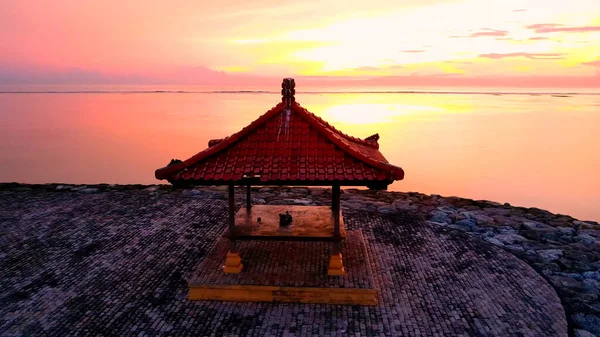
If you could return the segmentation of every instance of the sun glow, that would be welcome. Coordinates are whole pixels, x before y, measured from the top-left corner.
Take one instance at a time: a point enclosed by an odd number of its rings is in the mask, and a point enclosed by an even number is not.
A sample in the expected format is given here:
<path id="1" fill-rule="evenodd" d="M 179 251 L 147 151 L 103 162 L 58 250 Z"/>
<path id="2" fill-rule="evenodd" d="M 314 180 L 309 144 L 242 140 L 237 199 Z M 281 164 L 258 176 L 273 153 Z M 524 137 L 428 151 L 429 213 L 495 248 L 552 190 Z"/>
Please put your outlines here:
<path id="1" fill-rule="evenodd" d="M 318 64 L 322 66 L 297 70 L 304 75 L 365 76 L 427 74 L 509 74 L 534 73 L 540 69 L 552 69 L 552 73 L 566 74 L 569 67 L 578 66 L 577 74 L 593 73 L 593 69 L 581 66 L 584 55 L 597 55 L 600 50 L 600 44 L 577 45 L 563 42 L 574 34 L 561 32 L 540 35 L 526 23 L 552 22 L 556 25 L 579 25 L 583 22 L 575 19 L 590 17 L 581 13 L 573 14 L 574 9 L 566 4 L 558 4 L 558 8 L 550 9 L 546 7 L 539 12 L 519 11 L 514 10 L 526 6 L 519 0 L 492 2 L 476 0 L 466 0 L 366 15 L 362 17 L 341 18 L 320 27 L 287 31 L 262 39 L 245 39 L 242 43 L 263 43 L 266 49 L 280 41 L 294 42 L 305 46 L 283 51 L 274 59 L 271 54 L 262 64 L 275 64 L 292 60 L 297 64 Z M 477 64 L 486 66 L 457 65 L 450 62 L 469 60 L 473 62 L 486 59 L 486 54 L 492 56 Z M 544 6 L 542 0 L 532 0 L 527 6 Z M 587 37 L 598 40 L 600 32 L 593 32 Z M 580 0 L 590 6 L 594 6 L 592 1 Z M 558 54 L 553 57 L 544 58 L 544 54 Z M 308 47 L 309 42 L 317 45 Z M 454 21 L 448 18 L 461 18 Z M 597 22 L 591 19 L 586 22 Z"/>
<path id="2" fill-rule="evenodd" d="M 430 106 L 418 105 L 381 104 L 376 103 L 368 103 L 364 104 L 346 104 L 331 106 L 327 107 L 321 114 L 324 119 L 329 120 L 335 123 L 360 125 L 371 124 L 376 124 L 390 122 L 409 115 L 417 114 L 421 112 L 439 112 L 444 110 L 439 108 Z"/>

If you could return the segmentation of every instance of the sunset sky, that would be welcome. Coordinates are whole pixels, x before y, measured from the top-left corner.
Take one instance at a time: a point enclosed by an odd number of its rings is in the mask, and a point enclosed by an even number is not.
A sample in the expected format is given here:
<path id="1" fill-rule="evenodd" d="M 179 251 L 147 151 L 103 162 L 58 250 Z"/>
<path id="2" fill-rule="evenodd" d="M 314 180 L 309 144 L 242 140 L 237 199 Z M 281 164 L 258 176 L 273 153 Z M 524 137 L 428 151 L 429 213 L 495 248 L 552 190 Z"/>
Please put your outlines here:
<path id="1" fill-rule="evenodd" d="M 284 1 L 279 0 L 237 1 L 228 0 L 160 1 L 0 0 L 0 83 L 169 83 L 174 84 L 261 83 L 272 78 L 291 76 L 332 83 L 369 79 L 364 83 L 390 85 L 398 82 L 423 85 L 590 86 L 600 87 L 600 0 L 465 0 L 383 0 L 377 1 L 323 0 Z"/>

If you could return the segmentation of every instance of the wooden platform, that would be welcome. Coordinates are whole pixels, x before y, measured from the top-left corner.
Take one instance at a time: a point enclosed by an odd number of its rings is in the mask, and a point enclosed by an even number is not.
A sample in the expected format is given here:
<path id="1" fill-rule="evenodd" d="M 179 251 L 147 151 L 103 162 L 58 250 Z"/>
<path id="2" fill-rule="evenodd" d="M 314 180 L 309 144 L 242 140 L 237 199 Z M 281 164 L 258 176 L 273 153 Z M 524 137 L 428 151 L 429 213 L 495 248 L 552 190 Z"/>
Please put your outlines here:
<path id="1" fill-rule="evenodd" d="M 340 277 L 327 275 L 328 262 L 331 251 L 331 244 L 324 242 L 288 242 L 266 241 L 243 241 L 238 248 L 245 268 L 238 274 L 224 274 L 221 268 L 228 250 L 228 240 L 224 238 L 220 239 L 202 262 L 189 282 L 189 290 L 188 299 L 193 300 L 214 300 L 237 301 L 315 303 L 361 305 L 377 305 L 377 293 L 375 289 L 369 259 L 361 230 L 348 231 L 342 249 L 347 275 Z"/>
<path id="2" fill-rule="evenodd" d="M 369 306 L 377 304 L 377 293 L 374 289 L 314 288 L 290 287 L 260 286 L 236 285 L 203 285 L 191 284 L 189 288 L 188 300 L 211 300 L 234 301 L 271 302 L 310 303 L 340 304 L 351 305 L 362 305 Z"/>
<path id="3" fill-rule="evenodd" d="M 235 214 L 235 224 L 233 236 L 236 240 L 277 240 L 300 241 L 336 241 L 343 240 L 346 236 L 342 215 L 340 210 L 340 237 L 334 237 L 334 223 L 331 208 L 330 206 L 309 206 L 287 205 L 253 205 L 249 212 L 244 206 Z M 287 210 L 293 218 L 292 224 L 285 226 L 280 226 L 279 219 L 279 214 L 285 214 Z M 226 232 L 225 236 L 230 237 L 231 233 Z"/>

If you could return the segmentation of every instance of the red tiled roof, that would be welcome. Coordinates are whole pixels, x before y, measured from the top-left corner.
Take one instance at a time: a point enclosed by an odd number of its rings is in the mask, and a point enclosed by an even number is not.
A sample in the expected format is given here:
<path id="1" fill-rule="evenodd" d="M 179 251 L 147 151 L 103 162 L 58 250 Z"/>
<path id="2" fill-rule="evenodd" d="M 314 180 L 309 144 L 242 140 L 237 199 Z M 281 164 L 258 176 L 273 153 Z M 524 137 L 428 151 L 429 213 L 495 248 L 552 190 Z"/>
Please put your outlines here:
<path id="1" fill-rule="evenodd" d="M 255 177 L 255 184 L 293 184 L 322 185 L 336 183 L 342 185 L 386 185 L 394 181 L 403 179 L 404 173 L 401 168 L 389 164 L 378 149 L 378 134 L 364 139 L 355 138 L 341 132 L 319 117 L 302 107 L 297 102 L 292 102 L 289 117 L 283 102 L 274 107 L 242 130 L 226 138 L 210 141 L 207 149 L 182 162 L 177 162 L 155 171 L 156 179 L 166 179 L 173 184 L 217 184 L 244 183 L 244 177 Z"/>

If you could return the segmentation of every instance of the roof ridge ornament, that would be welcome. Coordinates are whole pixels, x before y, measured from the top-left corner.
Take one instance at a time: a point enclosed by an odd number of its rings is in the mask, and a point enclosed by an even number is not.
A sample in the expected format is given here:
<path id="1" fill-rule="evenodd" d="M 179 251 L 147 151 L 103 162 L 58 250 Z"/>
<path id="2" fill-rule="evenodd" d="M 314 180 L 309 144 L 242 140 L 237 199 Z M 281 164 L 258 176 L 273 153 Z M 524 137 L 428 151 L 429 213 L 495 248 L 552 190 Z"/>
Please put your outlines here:
<path id="1" fill-rule="evenodd" d="M 378 133 L 376 133 L 364 139 L 366 141 L 376 142 L 378 141 L 380 137 Z"/>
<path id="2" fill-rule="evenodd" d="M 296 101 L 295 100 L 295 82 L 293 78 L 284 78 L 282 84 L 282 91 L 281 89 L 282 97 L 282 102 L 286 104 L 286 108 L 291 108 L 291 104 Z"/>
<path id="3" fill-rule="evenodd" d="M 295 92 L 295 82 L 293 78 L 284 78 L 282 84 L 282 91 L 281 89 L 282 97 L 282 102 L 285 104 L 284 109 L 285 114 L 281 114 L 279 125 L 277 137 L 277 141 L 279 141 L 279 137 L 283 128 L 283 132 L 286 136 L 286 140 L 289 140 L 289 126 L 291 115 L 291 108 L 292 104 L 295 100 L 294 96 Z"/>

